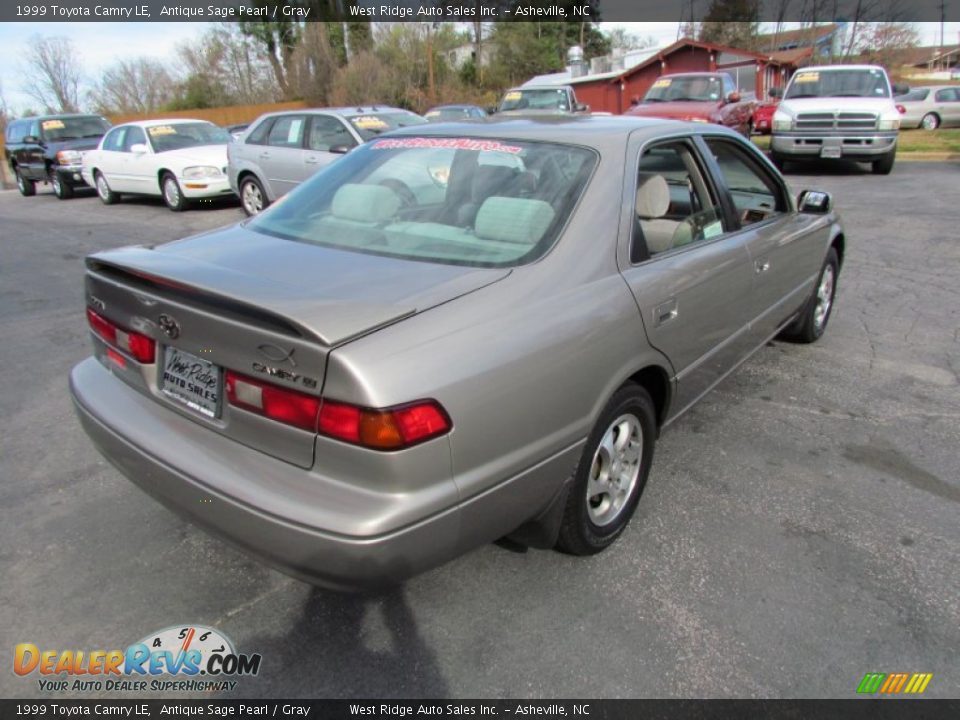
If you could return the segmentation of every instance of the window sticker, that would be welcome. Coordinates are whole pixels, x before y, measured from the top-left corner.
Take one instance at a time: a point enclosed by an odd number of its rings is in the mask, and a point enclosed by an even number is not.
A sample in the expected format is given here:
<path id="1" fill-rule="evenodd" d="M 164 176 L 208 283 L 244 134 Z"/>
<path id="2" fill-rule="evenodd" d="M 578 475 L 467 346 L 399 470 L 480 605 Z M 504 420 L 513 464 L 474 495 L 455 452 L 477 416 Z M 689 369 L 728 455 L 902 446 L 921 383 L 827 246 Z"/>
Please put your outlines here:
<path id="1" fill-rule="evenodd" d="M 654 82 L 652 88 L 664 88 L 668 87 L 672 84 L 672 80 L 667 78 L 661 78 Z"/>
<path id="2" fill-rule="evenodd" d="M 290 144 L 297 144 L 299 139 L 301 126 L 303 121 L 299 118 L 295 118 L 291 121 L 286 142 Z"/>
<path id="3" fill-rule="evenodd" d="M 353 124 L 359 129 L 372 130 L 383 129 L 389 127 L 388 124 L 381 119 L 375 116 L 360 116 L 352 119 Z"/>
<path id="4" fill-rule="evenodd" d="M 177 133 L 176 129 L 172 126 L 168 125 L 161 125 L 159 126 L 153 126 L 148 128 L 148 133 L 152 136 L 157 136 L 176 135 Z"/>
<path id="5" fill-rule="evenodd" d="M 521 99 L 522 95 L 521 91 L 512 91 L 507 93 L 504 97 L 504 101 L 515 101 Z"/>
<path id="6" fill-rule="evenodd" d="M 802 83 L 815 82 L 819 81 L 819 72 L 802 72 L 797 75 L 794 80 L 795 83 Z"/>
<path id="7" fill-rule="evenodd" d="M 66 127 L 62 120 L 47 120 L 42 122 L 42 129 L 47 130 L 62 129 Z"/>
<path id="8" fill-rule="evenodd" d="M 702 230 L 704 239 L 710 239 L 718 236 L 723 233 L 722 223 L 719 219 L 704 226 Z"/>
<path id="9" fill-rule="evenodd" d="M 441 114 L 440 113 L 439 111 L 430 111 L 425 114 L 425 117 L 429 118 L 433 117 L 437 117 Z"/>
<path id="10" fill-rule="evenodd" d="M 468 150 L 486 152 L 499 152 L 513 154 L 518 154 L 522 152 L 522 147 L 507 145 L 495 140 L 481 140 L 469 138 L 424 138 L 406 138 L 384 139 L 374 142 L 371 147 L 375 150 L 421 148 Z"/>

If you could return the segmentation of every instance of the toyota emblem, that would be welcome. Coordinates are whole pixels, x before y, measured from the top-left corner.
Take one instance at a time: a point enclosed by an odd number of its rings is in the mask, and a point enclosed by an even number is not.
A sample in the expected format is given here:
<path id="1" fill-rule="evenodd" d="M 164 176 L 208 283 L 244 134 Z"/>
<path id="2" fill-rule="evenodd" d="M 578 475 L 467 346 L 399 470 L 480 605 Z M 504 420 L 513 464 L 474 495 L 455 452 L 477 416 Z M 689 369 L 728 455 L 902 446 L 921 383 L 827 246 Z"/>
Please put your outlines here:
<path id="1" fill-rule="evenodd" d="M 181 329 L 179 323 L 173 318 L 165 314 L 161 314 L 158 319 L 158 324 L 161 330 L 168 338 L 173 339 L 177 338 L 179 336 Z"/>

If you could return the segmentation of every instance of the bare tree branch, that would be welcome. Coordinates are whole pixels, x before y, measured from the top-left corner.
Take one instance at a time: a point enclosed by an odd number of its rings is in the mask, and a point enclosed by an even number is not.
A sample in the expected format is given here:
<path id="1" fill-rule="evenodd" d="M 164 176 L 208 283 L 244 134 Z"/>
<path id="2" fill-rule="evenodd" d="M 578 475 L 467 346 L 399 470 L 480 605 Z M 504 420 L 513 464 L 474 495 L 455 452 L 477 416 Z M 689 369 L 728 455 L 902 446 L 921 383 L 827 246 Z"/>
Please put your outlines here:
<path id="1" fill-rule="evenodd" d="M 22 90 L 43 106 L 47 111 L 74 112 L 79 111 L 79 89 L 81 78 L 80 60 L 70 40 L 63 37 L 48 37 L 34 36 L 25 46 L 25 59 L 22 73 L 27 81 Z"/>

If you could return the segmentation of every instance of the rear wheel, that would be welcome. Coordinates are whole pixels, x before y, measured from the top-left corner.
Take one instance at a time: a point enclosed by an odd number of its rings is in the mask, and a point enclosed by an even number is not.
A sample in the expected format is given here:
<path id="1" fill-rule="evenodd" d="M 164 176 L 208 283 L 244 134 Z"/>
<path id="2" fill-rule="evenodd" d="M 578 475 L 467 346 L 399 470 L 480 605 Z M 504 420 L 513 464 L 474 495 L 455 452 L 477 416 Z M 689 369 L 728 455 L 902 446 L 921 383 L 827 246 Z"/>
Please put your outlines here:
<path id="1" fill-rule="evenodd" d="M 895 160 L 895 151 L 894 151 L 887 154 L 880 159 L 872 162 L 872 173 L 877 174 L 886 175 L 890 174 L 894 166 Z"/>
<path id="2" fill-rule="evenodd" d="M 74 195 L 74 190 L 73 186 L 62 181 L 60 175 L 55 169 L 51 169 L 49 175 L 49 181 L 57 198 L 62 200 L 71 199 Z"/>
<path id="3" fill-rule="evenodd" d="M 20 168 L 16 168 L 15 172 L 18 189 L 23 196 L 33 196 L 36 192 L 35 182 L 24 177 Z"/>
<path id="4" fill-rule="evenodd" d="M 587 440 L 568 495 L 557 547 L 566 552 L 577 555 L 591 555 L 602 551 L 617 539 L 633 515 L 648 476 L 653 456 L 656 428 L 654 405 L 646 389 L 634 383 L 627 383 L 616 392 L 607 404 Z"/>
<path id="5" fill-rule="evenodd" d="M 170 210 L 177 212 L 185 210 L 188 206 L 188 202 L 184 197 L 181 189 L 174 175 L 168 172 L 163 175 L 161 182 L 162 195 L 165 203 Z"/>
<path id="6" fill-rule="evenodd" d="M 939 117 L 936 113 L 929 113 L 924 115 L 921 121 L 921 127 L 926 130 L 936 130 L 940 125 L 941 121 Z"/>
<path id="7" fill-rule="evenodd" d="M 256 177 L 248 175 L 241 181 L 239 189 L 242 207 L 245 213 L 249 216 L 253 216 L 258 214 L 270 204 L 262 186 Z"/>
<path id="8" fill-rule="evenodd" d="M 97 193 L 103 203 L 107 205 L 118 203 L 120 199 L 120 195 L 111 190 L 107 181 L 103 174 L 96 170 L 94 177 Z"/>
<path id="9" fill-rule="evenodd" d="M 782 339 L 802 343 L 813 343 L 823 335 L 830 317 L 834 301 L 839 265 L 838 257 L 835 248 L 830 248 L 821 271 L 814 293 L 808 300 L 797 320 L 785 329 L 781 335 Z"/>

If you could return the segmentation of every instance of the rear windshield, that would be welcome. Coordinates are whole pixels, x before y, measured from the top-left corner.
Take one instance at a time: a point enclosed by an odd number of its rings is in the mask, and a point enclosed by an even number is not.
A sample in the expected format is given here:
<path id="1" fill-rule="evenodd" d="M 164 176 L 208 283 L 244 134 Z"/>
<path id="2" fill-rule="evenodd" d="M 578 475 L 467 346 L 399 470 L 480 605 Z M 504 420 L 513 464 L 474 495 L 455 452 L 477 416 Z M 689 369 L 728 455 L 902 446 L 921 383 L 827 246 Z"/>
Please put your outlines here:
<path id="1" fill-rule="evenodd" d="M 568 111 L 572 110 L 569 105 L 568 94 L 566 90 L 561 88 L 555 89 L 520 89 L 512 90 L 506 93 L 499 107 L 499 111 L 526 110 L 549 110 Z"/>
<path id="2" fill-rule="evenodd" d="M 807 69 L 798 71 L 793 77 L 785 94 L 785 99 L 791 99 L 809 97 L 890 97 L 890 88 L 885 74 L 882 70 L 874 68 L 862 69 L 827 70 Z"/>
<path id="3" fill-rule="evenodd" d="M 85 116 L 81 117 L 49 118 L 40 121 L 41 131 L 44 141 L 54 142 L 85 138 L 99 138 L 111 127 L 109 122 L 100 116 Z"/>
<path id="4" fill-rule="evenodd" d="M 155 152 L 159 153 L 198 146 L 226 144 L 231 141 L 231 136 L 227 131 L 210 123 L 199 122 L 195 123 L 174 123 L 147 127 L 146 130 Z"/>
<path id="5" fill-rule="evenodd" d="M 400 128 L 417 125 L 426 124 L 427 120 L 414 113 L 402 111 L 393 112 L 376 112 L 351 116 L 347 118 L 363 140 L 369 140 L 388 131 Z"/>
<path id="6" fill-rule="evenodd" d="M 577 201 L 596 162 L 596 154 L 584 148 L 555 144 L 467 138 L 380 138 L 362 146 L 314 176 L 273 207 L 248 223 L 250 229 L 285 239 L 372 254 L 441 263 L 483 267 L 515 266 L 537 259 L 551 247 Z"/>

